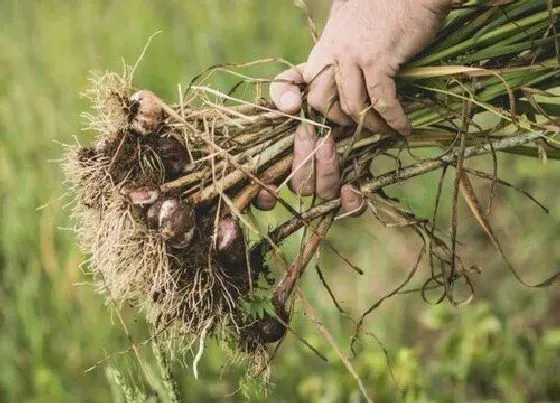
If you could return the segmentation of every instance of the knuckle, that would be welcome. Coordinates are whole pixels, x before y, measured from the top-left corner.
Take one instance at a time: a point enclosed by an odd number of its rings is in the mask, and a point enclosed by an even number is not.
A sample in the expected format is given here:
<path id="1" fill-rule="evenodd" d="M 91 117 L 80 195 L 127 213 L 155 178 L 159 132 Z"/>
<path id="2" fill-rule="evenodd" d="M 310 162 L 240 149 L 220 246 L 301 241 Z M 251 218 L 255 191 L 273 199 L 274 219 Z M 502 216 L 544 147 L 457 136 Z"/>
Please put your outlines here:
<path id="1" fill-rule="evenodd" d="M 380 91 L 382 87 L 381 83 L 377 77 L 373 77 L 368 81 L 367 85 L 367 89 L 370 95 L 370 97 L 374 97 L 377 96 Z"/>
<path id="2" fill-rule="evenodd" d="M 391 108 L 383 99 L 379 98 L 378 98 L 374 105 L 372 101 L 372 105 L 378 113 L 386 119 L 388 118 L 391 119 L 390 116 Z"/>
<path id="3" fill-rule="evenodd" d="M 379 52 L 364 52 L 356 56 L 359 64 L 362 68 L 370 70 L 376 69 L 377 67 L 381 65 L 384 59 L 384 55 Z"/>
<path id="4" fill-rule="evenodd" d="M 331 162 L 323 165 L 320 167 L 320 171 L 318 173 L 319 180 L 322 182 L 337 182 L 340 177 L 338 165 Z"/>
<path id="5" fill-rule="evenodd" d="M 367 52 L 363 54 L 358 56 L 360 66 L 364 69 L 368 71 L 373 72 L 377 75 L 382 76 L 392 76 L 398 69 L 398 63 L 395 62 L 393 57 L 392 57 L 385 52 L 381 52 L 367 53 Z"/>
<path id="6" fill-rule="evenodd" d="M 323 177 L 328 178 L 333 177 L 339 175 L 339 169 L 338 156 L 335 150 L 322 153 L 317 155 L 316 161 L 317 169 L 319 170 L 318 174 L 319 174 Z"/>
<path id="7" fill-rule="evenodd" d="M 315 74 L 308 68 L 304 68 L 302 74 L 303 80 L 307 83 L 311 82 Z"/>
<path id="8" fill-rule="evenodd" d="M 379 85 L 375 89 L 371 88 L 369 92 L 370 94 L 370 104 L 379 114 L 383 116 L 391 110 L 391 105 L 385 94 L 381 93 Z"/>

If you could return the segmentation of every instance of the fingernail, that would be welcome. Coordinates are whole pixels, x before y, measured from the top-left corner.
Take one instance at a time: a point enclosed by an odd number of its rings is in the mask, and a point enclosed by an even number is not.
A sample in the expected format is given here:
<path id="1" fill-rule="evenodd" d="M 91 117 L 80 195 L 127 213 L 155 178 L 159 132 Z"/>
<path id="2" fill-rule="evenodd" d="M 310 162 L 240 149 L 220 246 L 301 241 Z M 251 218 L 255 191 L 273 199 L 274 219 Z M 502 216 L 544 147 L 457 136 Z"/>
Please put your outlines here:
<path id="1" fill-rule="evenodd" d="M 280 99 L 280 103 L 279 108 L 283 110 L 288 112 L 293 113 L 297 112 L 300 108 L 301 99 L 300 94 L 292 90 L 289 90 L 284 93 Z"/>

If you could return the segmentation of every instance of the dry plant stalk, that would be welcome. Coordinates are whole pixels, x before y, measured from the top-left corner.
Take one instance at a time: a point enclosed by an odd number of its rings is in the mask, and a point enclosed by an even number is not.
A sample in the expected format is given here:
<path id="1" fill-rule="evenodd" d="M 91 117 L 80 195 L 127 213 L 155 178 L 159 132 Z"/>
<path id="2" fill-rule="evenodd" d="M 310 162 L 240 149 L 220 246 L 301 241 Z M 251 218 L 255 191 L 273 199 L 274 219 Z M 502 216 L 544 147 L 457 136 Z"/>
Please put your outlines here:
<path id="1" fill-rule="evenodd" d="M 214 336 L 232 345 L 237 352 L 252 359 L 254 373 L 267 373 L 267 344 L 281 340 L 289 323 L 288 307 L 299 279 L 338 214 L 339 200 L 321 203 L 301 213 L 279 197 L 279 201 L 294 217 L 268 233 L 260 233 L 243 214 L 258 191 L 263 188 L 278 196 L 274 183 L 281 189 L 289 182 L 295 126 L 302 123 L 316 126 L 321 136 L 334 136 L 342 162 L 343 182 L 357 185 L 377 218 L 388 225 L 411 228 L 425 243 L 418 262 L 403 284 L 389 295 L 397 295 L 417 271 L 424 255 L 432 272 L 424 288 L 440 287 L 445 290 L 440 299 L 459 304 L 453 296 L 453 283 L 461 278 L 470 286 L 469 276 L 477 270 L 466 266 L 451 246 L 436 236 L 435 224 L 416 217 L 386 196 L 382 189 L 441 168 L 456 167 L 463 194 L 471 206 L 477 206 L 475 194 L 466 187 L 468 175 L 477 175 L 462 162 L 468 158 L 501 151 L 555 157 L 559 154 L 557 136 L 560 126 L 553 109 L 539 99 L 552 96 L 548 90 L 558 85 L 560 73 L 555 51 L 557 21 L 548 19 L 560 11 L 558 7 L 549 10 L 546 1 L 521 1 L 510 4 L 458 10 L 451 14 L 439 40 L 403 70 L 399 80 L 403 101 L 416 131 L 408 138 L 372 133 L 361 128 L 337 127 L 308 110 L 305 118 L 284 115 L 267 100 L 243 101 L 205 85 L 217 69 L 241 78 L 241 84 L 261 84 L 271 80 L 251 79 L 232 69 L 243 66 L 215 66 L 199 76 L 179 98 L 177 105 L 167 104 L 150 91 L 134 89 L 132 82 L 133 69 L 127 68 L 122 76 L 111 72 L 91 77 L 91 88 L 86 94 L 93 104 L 93 112 L 85 115 L 97 136 L 90 146 L 67 145 L 64 168 L 75 198 L 72 215 L 76 222 L 79 240 L 101 292 L 111 296 L 119 303 L 135 304 L 158 333 L 183 340 L 181 348 L 200 348 L 196 363 L 202 353 L 204 337 Z M 286 272 L 279 273 L 273 293 L 261 284 L 272 275 L 265 262 L 268 253 L 282 254 L 278 245 L 303 226 L 308 230 L 310 240 Z M 441 155 L 373 177 L 370 167 L 376 158 L 392 149 L 412 149 L 416 147 L 436 147 L 444 150 Z M 485 111 L 497 117 L 496 125 L 481 129 L 472 116 Z M 476 42 L 468 34 L 481 19 L 495 30 L 481 32 Z M 487 234 L 493 234 L 487 218 L 479 208 L 472 209 Z M 256 232 L 260 240 L 249 246 L 245 231 Z M 379 300 L 358 323 L 357 332 L 361 330 L 364 317 L 385 299 Z M 504 11 L 505 18 L 490 13 L 494 7 Z M 496 174 L 485 177 L 503 185 Z M 556 280 L 555 276 L 536 286 L 548 285 Z"/>

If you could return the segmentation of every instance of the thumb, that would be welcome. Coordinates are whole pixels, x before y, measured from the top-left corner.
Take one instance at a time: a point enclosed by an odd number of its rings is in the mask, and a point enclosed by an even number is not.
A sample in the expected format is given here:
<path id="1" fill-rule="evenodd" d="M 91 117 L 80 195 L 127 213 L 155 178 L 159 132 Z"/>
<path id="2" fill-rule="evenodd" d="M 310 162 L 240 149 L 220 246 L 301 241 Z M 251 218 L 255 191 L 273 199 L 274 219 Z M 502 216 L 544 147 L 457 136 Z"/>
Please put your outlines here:
<path id="1" fill-rule="evenodd" d="M 281 111 L 288 114 L 296 114 L 301 109 L 303 96 L 299 86 L 304 83 L 303 76 L 300 69 L 304 65 L 298 65 L 298 66 L 280 73 L 273 81 L 270 85 L 270 96 L 276 107 Z"/>

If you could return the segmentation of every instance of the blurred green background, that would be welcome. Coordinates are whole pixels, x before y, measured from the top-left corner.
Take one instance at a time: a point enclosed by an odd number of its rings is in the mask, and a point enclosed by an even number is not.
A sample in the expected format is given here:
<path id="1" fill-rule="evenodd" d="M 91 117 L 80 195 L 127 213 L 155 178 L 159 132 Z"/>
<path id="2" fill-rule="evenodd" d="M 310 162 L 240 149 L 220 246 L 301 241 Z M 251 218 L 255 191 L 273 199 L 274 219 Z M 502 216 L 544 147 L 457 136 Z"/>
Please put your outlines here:
<path id="1" fill-rule="evenodd" d="M 311 45 L 304 14 L 289 1 L 227 0 L 112 1 L 0 0 L 0 402 L 93 402 L 122 401 L 123 397 L 106 365 L 118 368 L 127 382 L 151 394 L 153 390 L 161 393 L 161 382 L 148 345 L 140 351 L 151 379 L 141 377 L 133 353 L 110 355 L 128 349 L 129 342 L 101 296 L 95 294 L 88 275 L 80 270 L 81 258 L 69 228 L 68 214 L 59 198 L 66 190 L 57 160 L 62 153 L 58 142 L 87 141 L 93 133 L 81 132 L 80 112 L 89 107 L 79 94 L 86 89 L 89 70 L 121 70 L 121 58 L 133 64 L 152 32 L 163 31 L 154 41 L 136 76 L 135 85 L 151 89 L 170 100 L 175 98 L 178 82 L 187 83 L 198 71 L 214 63 L 247 61 L 269 57 L 282 57 L 295 63 L 304 60 Z M 384 346 L 394 377 L 389 372 L 385 352 L 375 340 L 363 338 L 353 363 L 377 401 L 560 401 L 560 290 L 558 285 L 543 290 L 525 289 L 516 282 L 461 203 L 460 248 L 466 262 L 479 265 L 483 273 L 474 279 L 476 293 L 473 304 L 460 308 L 426 305 L 417 293 L 390 299 L 371 315 L 366 324 Z M 356 384 L 319 333 L 296 305 L 295 329 L 330 359 L 326 364 L 293 337 L 287 337 L 271 369 L 273 386 L 264 395 L 242 381 L 243 369 L 236 369 L 216 346 L 209 342 L 199 370 L 200 380 L 192 378 L 192 351 L 180 355 L 175 371 L 184 401 L 240 401 L 249 394 L 254 401 L 360 402 Z M 552 210 L 548 216 L 520 195 L 506 189 L 498 190 L 492 221 L 513 263 L 527 280 L 536 280 L 560 267 L 560 204 L 557 199 L 560 180 L 560 164 L 552 161 L 545 166 L 531 158 L 500 156 L 501 176 L 531 191 Z M 360 277 L 324 247 L 320 264 L 341 305 L 355 317 L 403 279 L 418 253 L 419 243 L 406 231 L 385 228 L 367 214 L 362 218 L 339 221 L 328 240 L 366 271 Z M 347 355 L 353 324 L 338 313 L 311 266 L 304 278 L 304 291 Z M 402 188 L 386 190 L 420 215 L 428 218 L 433 210 L 438 174 L 418 178 Z M 126 311 L 134 341 L 146 340 L 146 331 L 139 316 Z M 447 183 L 439 226 L 448 234 L 451 192 Z M 326 1 L 309 1 L 312 13 L 321 21 L 326 13 Z M 280 69 L 277 65 L 252 70 L 266 78 Z M 258 215 L 264 226 L 285 214 L 280 212 L 273 216 Z M 476 182 L 478 192 L 488 195 L 489 184 Z M 492 167 L 487 158 L 474 162 L 480 169 Z M 298 239 L 285 246 L 292 256 Z M 427 268 L 423 267 L 419 278 L 426 278 Z M 231 82 L 217 78 L 217 86 Z M 108 356 L 108 361 L 86 370 Z M 52 200 L 45 209 L 37 208 Z"/>

